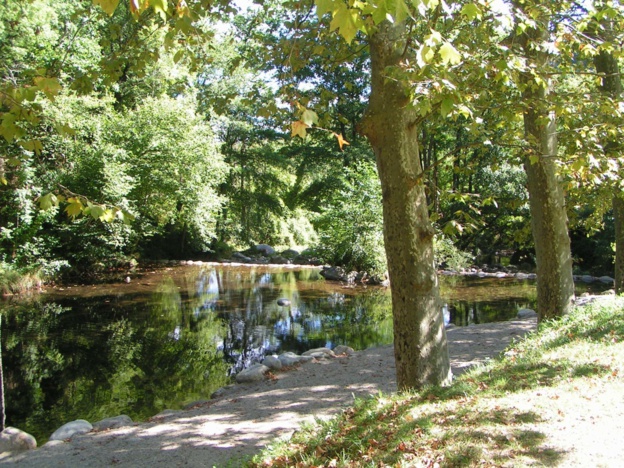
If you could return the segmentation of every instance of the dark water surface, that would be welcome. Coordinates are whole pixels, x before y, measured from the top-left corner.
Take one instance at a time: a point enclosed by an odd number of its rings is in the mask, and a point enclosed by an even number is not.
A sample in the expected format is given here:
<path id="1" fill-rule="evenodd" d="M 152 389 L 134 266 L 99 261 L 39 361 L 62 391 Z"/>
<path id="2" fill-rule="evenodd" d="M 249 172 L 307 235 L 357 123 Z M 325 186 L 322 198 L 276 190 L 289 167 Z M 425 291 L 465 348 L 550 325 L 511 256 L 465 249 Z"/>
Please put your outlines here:
<path id="1" fill-rule="evenodd" d="M 359 349 L 392 343 L 391 297 L 385 288 L 347 288 L 326 281 L 312 268 L 231 267 L 205 265 L 174 267 L 151 272 L 126 284 L 65 287 L 28 299 L 2 301 L 2 347 L 8 424 L 32 433 L 41 444 L 63 423 L 76 419 L 93 421 L 125 413 L 135 420 L 144 420 L 166 408 L 178 408 L 186 403 L 209 396 L 214 390 L 226 383 L 228 374 L 238 371 L 268 354 L 289 351 L 300 353 L 311 348 L 344 344 Z M 459 326 L 512 319 L 519 308 L 534 307 L 534 283 L 509 279 L 452 277 L 441 279 L 444 309 L 447 319 Z M 278 306 L 279 297 L 291 300 L 290 306 Z"/>

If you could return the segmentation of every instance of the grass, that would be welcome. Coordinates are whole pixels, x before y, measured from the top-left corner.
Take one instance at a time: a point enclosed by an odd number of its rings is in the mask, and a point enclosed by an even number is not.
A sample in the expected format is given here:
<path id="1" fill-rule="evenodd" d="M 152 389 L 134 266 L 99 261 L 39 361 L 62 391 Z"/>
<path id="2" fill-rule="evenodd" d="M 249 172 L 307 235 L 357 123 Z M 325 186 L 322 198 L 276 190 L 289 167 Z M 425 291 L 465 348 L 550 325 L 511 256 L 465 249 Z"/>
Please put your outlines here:
<path id="1" fill-rule="evenodd" d="M 377 396 L 361 400 L 335 418 L 304 427 L 288 441 L 276 442 L 247 463 L 247 467 L 375 467 L 552 466 L 565 463 L 566 449 L 548 441 L 551 436 L 566 433 L 572 438 L 584 437 L 568 429 L 562 432 L 557 425 L 583 411 L 583 402 L 601 398 L 621 402 L 622 370 L 624 359 L 624 299 L 619 298 L 607 304 L 590 305 L 576 310 L 564 319 L 541 324 L 538 331 L 515 343 L 500 357 L 459 377 L 452 386 L 446 388 L 430 387 L 419 392 Z M 575 425 L 587 432 L 598 426 L 583 427 L 575 418 Z"/>
<path id="2" fill-rule="evenodd" d="M 43 280 L 41 270 L 37 268 L 18 268 L 6 263 L 0 262 L 0 295 L 20 294 L 41 287 Z"/>

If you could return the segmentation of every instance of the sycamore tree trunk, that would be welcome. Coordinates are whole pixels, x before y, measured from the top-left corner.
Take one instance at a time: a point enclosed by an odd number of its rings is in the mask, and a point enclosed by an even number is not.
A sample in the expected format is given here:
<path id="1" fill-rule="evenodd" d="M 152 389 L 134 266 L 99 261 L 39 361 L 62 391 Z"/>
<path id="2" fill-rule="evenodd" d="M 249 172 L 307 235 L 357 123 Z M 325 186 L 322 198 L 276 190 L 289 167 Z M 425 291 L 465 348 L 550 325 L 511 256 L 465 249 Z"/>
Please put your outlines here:
<path id="1" fill-rule="evenodd" d="M 524 160 L 529 196 L 532 232 L 536 251 L 537 295 L 538 321 L 564 316 L 570 311 L 574 298 L 574 289 L 568 220 L 563 189 L 557 173 L 557 139 L 555 115 L 549 110 L 548 101 L 549 88 L 548 82 L 538 83 L 529 74 L 522 76 L 524 113 L 524 124 L 525 136 L 531 148 L 525 155 Z M 547 39 L 547 29 L 544 25 L 542 30 L 529 30 L 522 35 L 521 40 L 525 54 L 542 70 L 548 59 L 545 53 L 537 50 L 536 45 Z"/>
<path id="2" fill-rule="evenodd" d="M 624 293 L 624 200 L 620 191 L 616 189 L 615 194 L 612 200 L 612 204 L 615 228 L 615 246 L 616 250 L 615 261 L 615 290 L 616 294 L 620 294 Z M 603 92 L 611 97 L 615 100 L 619 98 L 623 90 L 618 62 L 617 58 L 610 52 L 603 50 L 594 57 L 594 63 L 596 70 L 601 76 L 601 88 Z M 605 150 L 608 157 L 611 152 L 619 153 L 621 150 L 621 143 L 616 141 L 612 141 L 605 144 Z M 602 22 L 601 27 L 603 31 L 610 31 L 609 25 Z"/>
<path id="3" fill-rule="evenodd" d="M 396 80 L 387 80 L 386 68 L 397 64 L 405 47 L 403 26 L 384 22 L 370 39 L 371 67 L 371 93 L 368 110 L 360 126 L 361 131 L 368 139 L 374 150 L 382 189 L 385 243 L 391 287 L 393 314 L 395 358 L 399 390 L 418 388 L 428 384 L 446 385 L 450 383 L 451 375 L 446 336 L 440 304 L 438 281 L 433 252 L 433 230 L 429 217 L 418 144 L 418 129 L 415 112 L 411 110 L 404 89 Z"/>

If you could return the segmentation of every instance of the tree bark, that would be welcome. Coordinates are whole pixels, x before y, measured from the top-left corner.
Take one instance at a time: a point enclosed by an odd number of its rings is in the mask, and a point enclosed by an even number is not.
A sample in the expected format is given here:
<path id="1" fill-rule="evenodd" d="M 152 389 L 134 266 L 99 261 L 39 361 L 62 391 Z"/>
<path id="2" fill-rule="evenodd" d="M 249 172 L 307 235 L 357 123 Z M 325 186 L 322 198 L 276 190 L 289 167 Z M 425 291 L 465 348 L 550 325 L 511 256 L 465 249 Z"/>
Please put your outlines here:
<path id="1" fill-rule="evenodd" d="M 617 191 L 612 200 L 612 204 L 615 228 L 615 244 L 616 248 L 615 263 L 615 283 L 614 287 L 616 294 L 620 294 L 624 292 L 624 201 L 621 194 Z M 601 88 L 604 93 L 615 99 L 617 99 L 622 93 L 623 89 L 618 61 L 612 53 L 602 50 L 594 58 L 594 64 L 597 72 L 602 75 L 601 82 Z M 615 141 L 610 141 L 605 144 L 605 149 L 606 153 L 621 151 L 621 144 Z M 600 25 L 604 31 L 610 31 L 609 25 L 604 23 Z M 593 34 L 598 37 L 601 35 L 597 32 Z"/>
<path id="2" fill-rule="evenodd" d="M 397 65 L 405 48 L 404 26 L 384 22 L 370 38 L 371 70 L 371 93 L 368 110 L 359 128 L 368 139 L 374 150 L 382 188 L 385 244 L 391 287 L 393 314 L 395 357 L 399 390 L 418 388 L 429 384 L 444 385 L 450 383 L 451 375 L 446 336 L 440 304 L 438 281 L 433 252 L 433 229 L 430 223 L 419 151 L 416 113 L 411 109 L 403 87 L 395 80 L 387 80 L 386 67 Z"/>
<path id="3" fill-rule="evenodd" d="M 549 86 L 547 81 L 539 85 L 530 75 L 524 75 L 522 79 L 524 111 L 524 124 L 525 136 L 531 147 L 524 158 L 524 165 L 527 176 L 532 230 L 536 253 L 537 295 L 538 321 L 564 316 L 571 310 L 574 298 L 574 289 L 568 220 L 563 189 L 557 173 L 556 161 L 557 153 L 557 139 L 555 114 L 549 110 L 548 102 Z M 546 26 L 542 24 L 542 29 L 527 30 L 520 38 L 526 55 L 536 64 L 538 70 L 546 68 L 548 56 L 536 48 L 534 44 L 546 40 L 548 34 Z"/>

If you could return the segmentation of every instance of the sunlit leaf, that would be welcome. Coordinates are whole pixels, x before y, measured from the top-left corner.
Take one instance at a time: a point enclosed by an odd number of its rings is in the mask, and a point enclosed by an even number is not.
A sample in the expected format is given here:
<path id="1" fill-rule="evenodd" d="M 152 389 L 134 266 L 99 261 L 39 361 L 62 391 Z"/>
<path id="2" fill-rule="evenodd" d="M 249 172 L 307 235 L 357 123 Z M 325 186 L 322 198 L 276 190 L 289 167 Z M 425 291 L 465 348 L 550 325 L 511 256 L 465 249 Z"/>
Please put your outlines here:
<path id="1" fill-rule="evenodd" d="M 441 47 L 439 51 L 443 64 L 447 64 L 454 65 L 461 63 L 461 54 L 457 51 L 453 45 L 446 41 Z"/>
<path id="2" fill-rule="evenodd" d="M 313 111 L 309 109 L 306 109 L 302 114 L 301 121 L 305 123 L 306 125 L 310 127 L 316 124 L 318 124 L 318 115 Z"/>
<path id="3" fill-rule="evenodd" d="M 319 19 L 321 19 L 324 14 L 328 12 L 332 12 L 333 10 L 335 1 L 333 0 L 317 0 L 315 1 L 316 5 L 317 13 Z"/>
<path id="4" fill-rule="evenodd" d="M 38 199 L 39 205 L 42 210 L 47 210 L 52 208 L 53 207 L 58 205 L 58 200 L 55 194 L 51 193 L 50 193 L 43 195 Z"/>
<path id="5" fill-rule="evenodd" d="M 468 20 L 481 19 L 482 17 L 482 12 L 480 7 L 473 3 L 463 5 L 461 10 L 461 14 L 465 16 Z"/>
<path id="6" fill-rule="evenodd" d="M 118 6 L 119 0 L 93 0 L 94 5 L 100 5 L 100 6 L 108 15 L 112 15 Z"/>
<path id="7" fill-rule="evenodd" d="M 74 218 L 79 215 L 82 214 L 84 206 L 80 200 L 76 198 L 70 198 L 67 200 L 69 204 L 65 207 L 65 211 L 70 217 Z"/>
<path id="8" fill-rule="evenodd" d="M 0 183 L 4 184 L 2 185 L 7 185 L 8 183 L 7 179 L 3 176 L 0 176 Z"/>
<path id="9" fill-rule="evenodd" d="M 298 136 L 305 139 L 306 135 L 306 130 L 309 126 L 305 123 L 301 121 L 296 121 L 292 123 L 291 127 L 291 136 Z"/>
<path id="10" fill-rule="evenodd" d="M 346 145 L 350 145 L 350 143 L 346 140 L 345 140 L 341 134 L 334 133 L 334 137 L 335 136 L 337 140 L 341 151 L 343 150 L 343 146 Z"/>
<path id="11" fill-rule="evenodd" d="M 441 103 L 440 111 L 442 116 L 445 117 L 453 110 L 454 105 L 454 101 L 451 97 L 446 97 Z"/>
<path id="12" fill-rule="evenodd" d="M 159 14 L 163 20 L 167 20 L 168 7 L 167 0 L 149 0 L 149 4 L 151 5 L 155 12 Z"/>
<path id="13" fill-rule="evenodd" d="M 347 43 L 351 43 L 357 32 L 357 31 L 362 24 L 362 20 L 360 18 L 358 10 L 349 8 L 345 4 L 340 4 L 340 6 L 334 11 L 332 20 L 330 24 L 330 32 L 338 29 L 341 36 L 345 39 Z"/>

